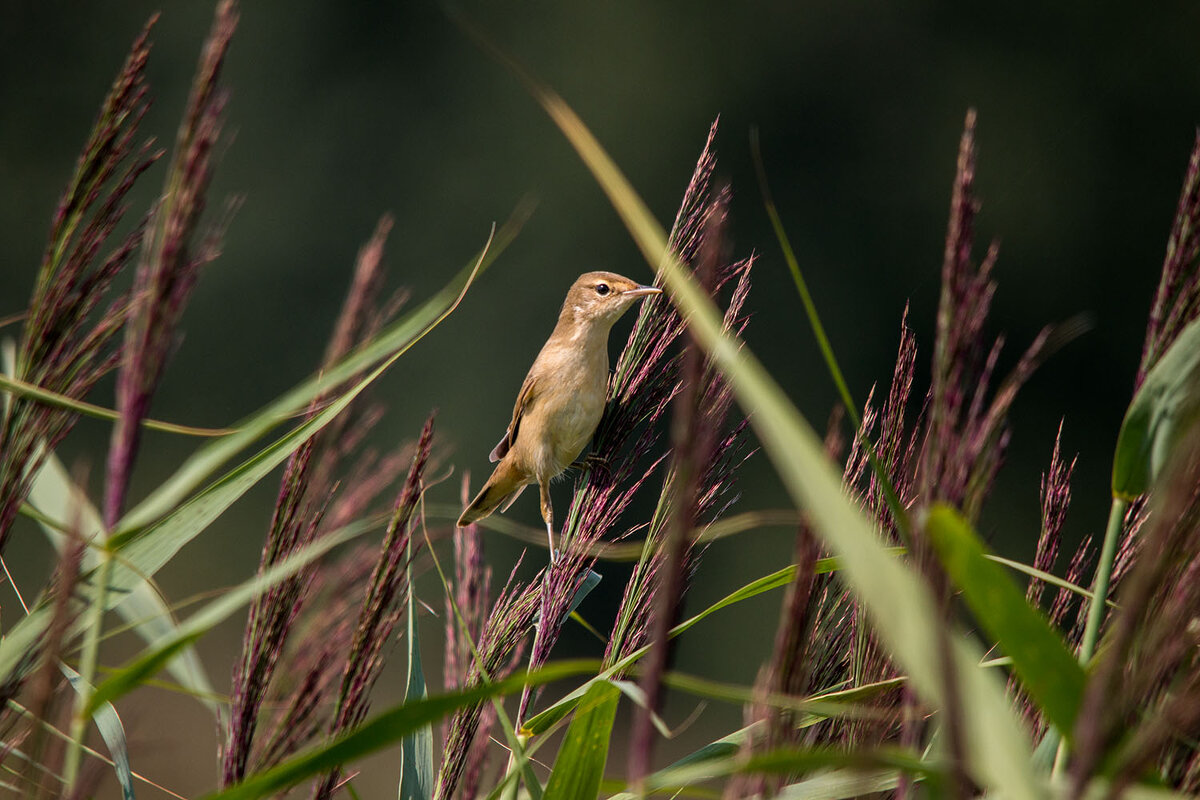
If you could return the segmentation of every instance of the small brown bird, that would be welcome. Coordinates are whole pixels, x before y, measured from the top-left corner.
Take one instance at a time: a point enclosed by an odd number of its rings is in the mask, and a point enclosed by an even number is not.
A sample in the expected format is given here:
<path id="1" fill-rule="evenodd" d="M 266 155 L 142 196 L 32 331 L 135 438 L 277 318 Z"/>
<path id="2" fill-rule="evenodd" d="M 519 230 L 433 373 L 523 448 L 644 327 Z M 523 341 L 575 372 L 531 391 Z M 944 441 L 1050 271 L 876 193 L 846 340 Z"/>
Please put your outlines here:
<path id="1" fill-rule="evenodd" d="M 511 421 L 504 436 L 490 454 L 490 462 L 499 462 L 484 487 L 458 518 L 458 526 L 466 526 L 512 504 L 527 485 L 537 483 L 540 489 L 541 513 L 546 524 L 552 559 L 554 555 L 553 510 L 549 490 L 549 482 L 574 462 L 593 435 L 604 410 L 609 369 L 607 342 L 611 327 L 637 299 L 662 292 L 658 288 L 640 285 L 612 272 L 591 272 L 581 275 L 570 288 L 555 327 L 527 375 L 517 397 Z"/>

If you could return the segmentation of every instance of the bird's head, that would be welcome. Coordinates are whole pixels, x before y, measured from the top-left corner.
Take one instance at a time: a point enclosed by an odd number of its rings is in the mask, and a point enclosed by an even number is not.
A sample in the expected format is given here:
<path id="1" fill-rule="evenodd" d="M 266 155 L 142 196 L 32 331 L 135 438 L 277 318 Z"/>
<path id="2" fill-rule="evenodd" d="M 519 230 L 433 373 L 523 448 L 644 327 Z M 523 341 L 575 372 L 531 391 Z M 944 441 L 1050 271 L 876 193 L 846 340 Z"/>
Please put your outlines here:
<path id="1" fill-rule="evenodd" d="M 585 273 L 578 278 L 570 288 L 559 321 L 565 320 L 578 324 L 603 323 L 610 327 L 636 301 L 647 296 L 662 293 L 660 288 L 641 285 L 625 277 L 611 272 L 598 271 Z"/>

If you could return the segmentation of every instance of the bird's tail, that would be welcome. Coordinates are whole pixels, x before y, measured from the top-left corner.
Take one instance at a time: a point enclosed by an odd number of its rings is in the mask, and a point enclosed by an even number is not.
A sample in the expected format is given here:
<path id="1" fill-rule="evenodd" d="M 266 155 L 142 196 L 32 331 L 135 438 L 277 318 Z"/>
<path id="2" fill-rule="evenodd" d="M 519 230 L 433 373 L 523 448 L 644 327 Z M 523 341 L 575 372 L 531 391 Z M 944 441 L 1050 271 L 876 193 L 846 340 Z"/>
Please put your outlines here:
<path id="1" fill-rule="evenodd" d="M 514 468 L 508 460 L 501 460 L 479 493 L 463 511 L 457 523 L 460 528 L 490 515 L 502 506 L 506 508 L 513 502 L 529 482 L 522 472 Z"/>

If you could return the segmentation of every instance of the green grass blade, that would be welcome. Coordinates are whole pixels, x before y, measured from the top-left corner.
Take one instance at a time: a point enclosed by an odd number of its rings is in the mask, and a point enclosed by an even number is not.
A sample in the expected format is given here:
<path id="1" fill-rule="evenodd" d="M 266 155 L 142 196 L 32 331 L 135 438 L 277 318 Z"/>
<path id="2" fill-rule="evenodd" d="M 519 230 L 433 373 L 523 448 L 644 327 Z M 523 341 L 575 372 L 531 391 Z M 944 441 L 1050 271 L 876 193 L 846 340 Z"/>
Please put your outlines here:
<path id="1" fill-rule="evenodd" d="M 895 769 L 836 769 L 818 774 L 812 777 L 786 786 L 774 797 L 778 800 L 840 800 L 873 795 L 877 793 L 891 791 L 899 785 L 900 775 Z"/>
<path id="2" fill-rule="evenodd" d="M 1041 614 L 1026 601 L 1024 594 L 1009 577 L 1002 566 L 987 559 L 985 549 L 968 521 L 952 508 L 938 503 L 929 511 L 926 527 L 937 555 L 950 580 L 958 587 L 971 611 L 987 633 L 1012 660 L 1013 667 L 1027 692 L 1058 730 L 1068 732 L 1073 730 L 1084 690 L 1085 676 L 1075 657 Z"/>
<path id="3" fill-rule="evenodd" d="M 335 547 L 373 529 L 375 525 L 365 522 L 357 522 L 319 538 L 262 573 L 251 578 L 207 605 L 178 627 L 172 636 L 160 641 L 137 657 L 128 665 L 116 671 L 97 687 L 84 712 L 90 713 L 102 703 L 114 700 L 135 688 L 161 668 L 177 653 L 266 590 L 292 575 Z"/>
<path id="4" fill-rule="evenodd" d="M 0 374 L 0 391 L 19 397 L 23 397 L 39 401 L 43 404 L 72 411 L 84 416 L 114 421 L 120 417 L 117 411 L 53 392 L 32 384 L 14 378 L 6 374 Z M 231 429 L 218 429 L 184 425 L 151 419 L 142 419 L 141 426 L 149 430 L 199 437 L 213 437 L 222 436 L 235 432 Z"/>
<path id="5" fill-rule="evenodd" d="M 545 800 L 593 800 L 598 797 L 609 748 L 609 743 L 620 696 L 620 689 L 608 682 L 601 682 L 592 686 L 581 700 L 556 759 L 545 790 Z"/>
<path id="6" fill-rule="evenodd" d="M 1113 462 L 1112 488 L 1113 496 L 1130 502 L 1150 489 L 1176 446 L 1200 416 L 1200 318 L 1188 324 L 1146 376 L 1127 411 L 1119 435 Z"/>
<path id="7" fill-rule="evenodd" d="M 129 758 L 126 735 L 120 718 L 112 704 L 105 702 L 95 708 L 91 716 L 110 754 L 117 780 L 121 789 L 123 800 L 134 800 L 133 775 Z M 82 676 L 65 664 L 60 664 L 60 668 L 77 691 L 81 689 Z"/>
<path id="8" fill-rule="evenodd" d="M 398 796 L 400 800 L 428 800 L 432 797 L 434 773 L 432 724 L 421 727 L 402 740 L 401 770 Z M 413 586 L 410 565 L 408 584 L 407 621 L 408 669 L 405 703 L 419 702 L 427 699 L 428 694 L 421 661 L 415 591 Z"/>
<path id="9" fill-rule="evenodd" d="M 822 442 L 763 366 L 742 343 L 722 329 L 721 318 L 710 299 L 667 250 L 664 231 L 594 136 L 560 97 L 509 62 L 587 164 L 650 264 L 656 266 L 673 302 L 681 309 L 694 336 L 729 383 L 794 502 L 807 511 L 814 529 L 842 561 L 844 575 L 870 613 L 875 629 L 895 659 L 904 666 L 915 689 L 932 708 L 943 709 L 949 700 L 939 655 L 948 636 L 951 661 L 959 686 L 968 771 L 982 786 L 1014 798 L 1043 797 L 1045 790 L 1030 771 L 1030 744 L 997 676 L 979 668 L 980 648 L 961 634 L 947 631 L 927 584 L 887 552 L 871 523 L 844 493 L 840 471 L 824 454 Z"/>
<path id="10" fill-rule="evenodd" d="M 671 629 L 669 636 L 674 638 L 718 611 L 764 593 L 790 584 L 795 574 L 795 566 L 792 565 L 749 582 Z M 570 713 L 579 700 L 594 683 L 607 680 L 617 672 L 626 669 L 643 656 L 650 648 L 646 646 L 638 650 L 525 722 L 524 729 L 533 734 L 540 734 Z M 819 574 L 840 570 L 840 561 L 835 557 L 817 559 L 815 570 Z M 884 548 L 890 553 L 896 555 L 904 552 L 902 548 Z"/>
<path id="11" fill-rule="evenodd" d="M 889 748 L 863 752 L 853 752 L 828 748 L 782 748 L 748 757 L 740 753 L 662 770 L 647 778 L 646 789 L 661 792 L 684 789 L 697 783 L 726 777 L 737 774 L 763 774 L 784 775 L 833 769 L 848 771 L 872 771 L 887 770 L 893 773 L 904 772 L 919 777 L 940 775 L 939 765 L 924 761 L 909 751 Z M 623 798 L 629 795 L 617 795 Z"/>
<path id="12" fill-rule="evenodd" d="M 313 399 L 384 360 L 393 361 L 441 323 L 457 306 L 477 275 L 487 267 L 513 238 L 525 218 L 520 210 L 502 229 L 490 237 L 483 251 L 432 298 L 388 327 L 374 339 L 348 355 L 336 364 L 315 374 L 235 426 L 235 432 L 208 443 L 185 461 L 178 470 L 144 500 L 126 514 L 116 527 L 118 535 L 150 525 L 167 513 L 238 453 L 282 423 L 299 415 Z"/>
<path id="13" fill-rule="evenodd" d="M 406 703 L 383 712 L 326 744 L 305 752 L 275 767 L 221 792 L 209 796 L 204 800 L 251 800 L 280 793 L 299 782 L 336 766 L 341 766 L 392 745 L 414 731 L 443 718 L 459 708 L 494 697 L 505 696 L 519 691 L 526 685 L 535 686 L 578 675 L 595 673 L 600 667 L 600 662 L 595 660 L 554 662 L 536 671 L 517 674 L 499 681 L 430 697 L 418 702 Z"/>

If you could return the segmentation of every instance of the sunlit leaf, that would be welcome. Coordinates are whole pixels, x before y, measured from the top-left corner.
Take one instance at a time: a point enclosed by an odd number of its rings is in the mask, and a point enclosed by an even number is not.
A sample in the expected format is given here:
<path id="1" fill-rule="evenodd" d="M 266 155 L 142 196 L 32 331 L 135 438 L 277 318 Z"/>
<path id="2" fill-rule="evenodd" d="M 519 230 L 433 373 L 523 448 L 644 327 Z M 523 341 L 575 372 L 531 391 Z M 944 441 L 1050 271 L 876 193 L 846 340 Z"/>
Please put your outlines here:
<path id="1" fill-rule="evenodd" d="M 581 700 L 556 759 L 545 790 L 545 800 L 587 800 L 597 798 L 606 763 L 611 735 L 620 696 L 620 690 L 610 682 L 594 684 Z"/>
<path id="2" fill-rule="evenodd" d="M 1114 496 L 1126 500 L 1132 500 L 1145 493 L 1154 483 L 1178 443 L 1200 416 L 1200 318 L 1189 323 L 1148 373 L 1128 409 L 1121 427 L 1113 460 L 1112 491 Z"/>

